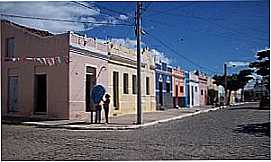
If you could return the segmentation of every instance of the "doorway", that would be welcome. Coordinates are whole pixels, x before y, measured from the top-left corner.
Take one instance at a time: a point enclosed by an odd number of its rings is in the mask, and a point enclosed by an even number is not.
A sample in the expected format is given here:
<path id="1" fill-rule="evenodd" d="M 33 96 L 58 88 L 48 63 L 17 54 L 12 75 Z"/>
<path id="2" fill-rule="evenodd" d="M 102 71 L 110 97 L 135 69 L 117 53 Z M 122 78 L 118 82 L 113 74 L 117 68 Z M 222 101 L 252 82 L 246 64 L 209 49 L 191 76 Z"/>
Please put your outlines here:
<path id="1" fill-rule="evenodd" d="M 175 109 L 178 105 L 179 107 L 178 100 L 178 85 L 175 85 L 175 92 L 174 105 Z"/>
<path id="2" fill-rule="evenodd" d="M 11 112 L 17 111 L 18 107 L 18 77 L 16 76 L 9 76 L 8 79 L 8 111 Z"/>
<path id="3" fill-rule="evenodd" d="M 45 74 L 35 74 L 35 104 L 34 113 L 39 114 L 46 114 L 47 112 L 47 75 Z"/>
<path id="4" fill-rule="evenodd" d="M 95 68 L 88 66 L 86 68 L 86 77 L 85 88 L 86 86 L 85 91 L 85 100 L 86 106 L 85 104 L 86 109 L 85 110 L 86 112 L 90 112 L 93 108 L 94 110 L 94 104 L 92 100 L 91 99 L 91 93 L 92 89 L 96 84 L 96 68 Z"/>
<path id="5" fill-rule="evenodd" d="M 162 107 L 163 105 L 163 82 L 159 82 L 159 102 Z"/>
<path id="6" fill-rule="evenodd" d="M 119 73 L 114 71 L 113 74 L 113 105 L 115 108 L 115 110 L 119 110 Z"/>
<path id="7" fill-rule="evenodd" d="M 194 105 L 194 88 L 195 87 L 191 86 L 191 103 L 193 107 Z"/>

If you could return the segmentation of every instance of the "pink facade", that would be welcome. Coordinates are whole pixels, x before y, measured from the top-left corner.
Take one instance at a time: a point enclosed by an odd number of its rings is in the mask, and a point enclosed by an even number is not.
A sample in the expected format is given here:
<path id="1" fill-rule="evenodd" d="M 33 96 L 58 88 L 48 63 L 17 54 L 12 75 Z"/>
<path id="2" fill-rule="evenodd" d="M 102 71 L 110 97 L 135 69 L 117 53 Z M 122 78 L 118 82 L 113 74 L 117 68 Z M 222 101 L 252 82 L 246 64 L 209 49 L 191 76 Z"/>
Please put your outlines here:
<path id="1" fill-rule="evenodd" d="M 199 90 L 200 102 L 200 106 L 207 105 L 208 99 L 208 93 L 207 95 L 208 91 L 207 78 L 208 77 L 200 74 L 199 77 Z"/>
<path id="2" fill-rule="evenodd" d="M 173 87 L 173 97 L 183 97 L 184 95 L 184 72 L 180 69 L 173 69 L 172 71 Z"/>
<path id="3" fill-rule="evenodd" d="M 181 106 L 181 97 L 183 97 L 185 93 L 184 90 L 185 90 L 184 85 L 184 71 L 180 70 L 182 69 L 176 68 L 172 70 L 172 84 L 173 88 L 172 86 L 173 92 L 173 103 L 174 107 Z"/>
<path id="4" fill-rule="evenodd" d="M 68 64 L 60 64 L 56 66 L 49 67 L 46 65 L 39 65 L 33 62 L 20 61 L 16 62 L 8 61 L 4 61 L 7 56 L 7 39 L 14 39 L 15 44 L 14 51 L 14 57 L 41 57 L 64 56 L 68 56 L 68 35 L 66 34 L 51 36 L 43 32 L 37 32 L 35 33 L 25 28 L 6 21 L 1 21 L 1 73 L 2 83 L 1 81 L 2 93 L 1 97 L 2 101 L 1 106 L 2 107 L 1 111 L 3 116 L 26 116 L 33 117 L 56 118 L 65 119 L 69 117 L 68 90 L 68 71 L 69 67 Z M 33 76 L 46 74 L 47 90 L 47 101 L 44 113 L 34 113 L 34 100 L 35 92 L 34 88 L 35 80 Z M 13 78 L 13 82 L 16 81 L 16 89 L 10 92 L 8 89 L 11 83 L 9 78 Z M 8 96 L 12 94 L 16 97 L 13 102 L 8 100 Z M 13 104 L 14 109 L 10 111 L 11 104 Z"/>
<path id="5" fill-rule="evenodd" d="M 1 21 L 1 98 L 2 116 L 35 117 L 39 118 L 62 119 L 83 119 L 87 118 L 89 113 L 86 107 L 86 97 L 87 93 L 86 89 L 87 81 L 91 81 L 91 76 L 97 84 L 101 84 L 107 87 L 107 45 L 97 43 L 95 40 L 82 37 L 69 33 L 54 35 L 47 32 L 34 29 L 27 28 L 8 21 Z M 59 64 L 51 66 L 32 61 L 6 61 L 7 58 L 24 58 L 57 57 L 69 57 L 70 62 L 63 61 Z M 91 69 L 93 72 L 87 72 L 87 68 Z"/>
<path id="6" fill-rule="evenodd" d="M 95 72 L 94 77 L 95 84 L 100 84 L 104 86 L 107 92 L 108 65 L 107 62 L 108 61 L 107 54 L 107 45 L 102 44 L 97 42 L 91 38 L 85 38 L 72 33 L 70 33 L 70 43 L 69 54 L 71 61 L 69 64 L 69 115 L 70 119 L 85 119 L 89 117 L 90 111 L 86 108 L 87 96 L 85 93 L 90 93 L 90 89 L 86 92 L 86 86 L 87 86 L 86 82 L 92 82 L 89 80 L 87 80 L 88 73 L 87 71 L 87 67 L 93 68 Z"/>

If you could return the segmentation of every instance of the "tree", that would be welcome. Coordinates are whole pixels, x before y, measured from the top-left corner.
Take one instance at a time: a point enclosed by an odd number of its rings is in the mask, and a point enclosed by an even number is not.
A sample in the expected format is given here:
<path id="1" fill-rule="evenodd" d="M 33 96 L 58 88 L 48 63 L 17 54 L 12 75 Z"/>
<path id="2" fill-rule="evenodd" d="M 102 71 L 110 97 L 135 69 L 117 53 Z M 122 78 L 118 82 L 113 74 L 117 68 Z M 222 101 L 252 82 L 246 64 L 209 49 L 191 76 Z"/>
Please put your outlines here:
<path id="1" fill-rule="evenodd" d="M 264 50 L 257 52 L 257 61 L 253 62 L 248 66 L 255 69 L 256 74 L 262 76 L 262 80 L 263 84 L 266 88 L 267 92 L 267 94 L 266 96 L 262 96 L 260 103 L 260 108 L 265 108 L 270 109 L 270 102 L 269 98 L 270 92 L 269 94 L 270 80 L 270 49 L 266 50 Z"/>
<path id="2" fill-rule="evenodd" d="M 242 88 L 241 94 L 241 98 L 243 102 L 244 100 L 244 88 L 246 84 L 247 84 L 249 80 L 253 79 L 254 78 L 250 75 L 253 73 L 253 70 L 249 69 L 245 69 L 247 70 L 243 70 L 239 72 L 238 76 L 238 80 L 240 84 L 241 90 Z"/>
<path id="3" fill-rule="evenodd" d="M 227 90 L 225 89 L 225 93 L 228 90 L 229 90 L 229 93 L 227 93 L 227 103 L 225 104 L 229 104 L 231 92 L 234 91 L 236 91 L 241 88 L 242 90 L 244 87 L 248 82 L 248 81 L 252 79 L 253 78 L 249 76 L 251 75 L 253 71 L 248 69 L 240 71 L 238 74 L 227 75 Z M 216 75 L 212 78 L 215 80 L 215 84 L 223 86 L 225 88 L 225 79 L 224 75 Z"/>
<path id="4" fill-rule="evenodd" d="M 270 50 L 265 50 L 257 52 L 257 61 L 253 62 L 249 65 L 249 67 L 257 69 L 255 70 L 256 74 L 257 74 L 263 77 L 263 80 L 262 80 L 267 89 L 269 90 L 270 84 Z"/>

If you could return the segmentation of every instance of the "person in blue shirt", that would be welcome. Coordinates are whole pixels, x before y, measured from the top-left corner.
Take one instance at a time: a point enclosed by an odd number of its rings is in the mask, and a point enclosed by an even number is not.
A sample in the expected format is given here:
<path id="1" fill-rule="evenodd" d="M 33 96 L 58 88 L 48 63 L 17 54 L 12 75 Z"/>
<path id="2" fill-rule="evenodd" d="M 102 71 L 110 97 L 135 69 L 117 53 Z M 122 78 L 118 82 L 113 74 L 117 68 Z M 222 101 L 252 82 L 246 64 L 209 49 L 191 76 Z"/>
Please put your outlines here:
<path id="1" fill-rule="evenodd" d="M 95 116 L 96 114 L 95 119 L 95 123 L 101 123 L 101 113 L 102 107 L 100 102 L 95 105 L 96 111 L 96 113 Z"/>

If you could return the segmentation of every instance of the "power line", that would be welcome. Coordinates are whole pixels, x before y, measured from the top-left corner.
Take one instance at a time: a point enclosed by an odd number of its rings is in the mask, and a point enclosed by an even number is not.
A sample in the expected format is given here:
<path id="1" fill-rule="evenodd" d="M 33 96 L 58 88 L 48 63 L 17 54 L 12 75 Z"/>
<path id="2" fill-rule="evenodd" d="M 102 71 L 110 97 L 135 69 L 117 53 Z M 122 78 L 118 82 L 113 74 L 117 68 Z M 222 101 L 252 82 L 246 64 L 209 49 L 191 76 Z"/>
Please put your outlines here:
<path id="1" fill-rule="evenodd" d="M 157 10 L 155 11 L 156 10 L 152 11 L 154 10 L 149 10 L 149 12 L 154 12 L 155 14 L 155 16 L 166 13 L 173 10 L 184 8 L 192 5 L 196 3 L 190 3 L 186 5 L 178 5 L 177 7 L 171 8 L 165 10 L 159 11 L 157 13 Z"/>
<path id="2" fill-rule="evenodd" d="M 205 69 L 211 72 L 216 73 L 221 73 L 216 71 L 216 70 L 211 69 L 207 67 L 203 67 L 203 66 L 196 63 L 185 56 L 180 54 L 174 49 L 169 46 L 165 43 L 150 33 L 145 31 L 144 31 L 145 33 L 151 36 L 152 36 L 153 39 L 157 41 L 165 47 L 173 52 L 176 56 L 180 56 L 181 57 L 192 64 L 199 67 L 200 68 Z"/>
<path id="3" fill-rule="evenodd" d="M 91 7 L 79 2 L 75 1 L 70 1 L 72 2 L 82 6 L 89 9 L 93 10 L 97 9 L 92 7 Z M 109 16 L 121 21 L 126 21 L 130 23 L 130 21 L 118 18 L 119 17 L 114 17 L 113 15 L 104 13 L 100 13 L 103 15 Z M 96 5 L 99 7 L 97 4 Z"/>
<path id="4" fill-rule="evenodd" d="M 111 9 L 107 8 L 108 7 L 101 6 L 101 5 L 96 3 L 95 5 L 98 6 L 98 7 L 111 12 L 119 14 L 124 15 L 128 17 L 131 16 L 129 17 L 133 17 L 133 15 L 122 12 Z"/>
<path id="5" fill-rule="evenodd" d="M 248 33 L 246 33 L 240 32 L 232 28 L 230 28 L 226 26 L 225 26 L 212 22 L 211 21 L 225 20 L 223 19 L 212 19 L 208 17 L 208 18 L 198 16 L 190 15 L 178 14 L 180 13 L 176 14 L 172 13 L 165 14 L 168 16 L 168 15 L 172 16 L 176 16 L 181 17 L 179 16 L 187 17 L 200 20 L 203 21 L 204 21 L 213 25 L 215 25 L 225 30 L 225 29 L 233 33 L 234 34 L 236 33 L 239 34 L 243 35 Z M 253 36 L 254 35 L 250 35 L 256 39 L 265 41 L 268 39 L 265 39 Z M 157 12 L 157 14 L 164 14 L 162 13 L 161 12 L 156 10 L 157 11 L 151 11 L 153 12 Z M 254 31 L 256 30 L 252 29 L 250 29 Z M 147 19 L 151 19 L 149 18 L 144 18 Z"/>
<path id="6" fill-rule="evenodd" d="M 50 21 L 66 22 L 77 23 L 89 24 L 98 25 L 108 25 L 112 26 L 116 25 L 121 26 L 135 26 L 131 24 L 119 23 L 102 22 L 85 21 L 69 20 L 65 19 L 61 19 L 47 18 L 35 17 L 29 16 L 25 16 L 9 14 L 2 14 L 0 13 L 1 16 L 12 17 L 16 18 L 29 19 L 39 20 Z"/>
<path id="7" fill-rule="evenodd" d="M 220 39 L 221 37 L 226 38 L 232 40 L 237 40 L 233 38 L 234 37 L 228 34 L 233 34 L 231 33 L 226 33 L 227 35 L 224 34 L 224 33 L 222 34 L 218 32 L 214 33 L 216 32 L 210 32 L 210 35 L 219 37 Z M 160 25 L 170 27 L 176 27 L 176 24 L 171 24 L 156 20 L 148 19 L 149 18 L 143 18 L 148 20 L 146 21 L 152 22 L 157 24 L 155 25 Z M 258 43 L 259 40 L 250 39 L 249 42 L 253 42 Z M 191 30 L 194 28 L 189 27 L 189 30 L 196 31 L 194 32 L 199 32 L 199 30 Z M 247 38 L 239 37 L 237 38 L 243 40 L 248 40 Z M 207 32 L 206 30 L 202 30 L 202 32 Z"/>

